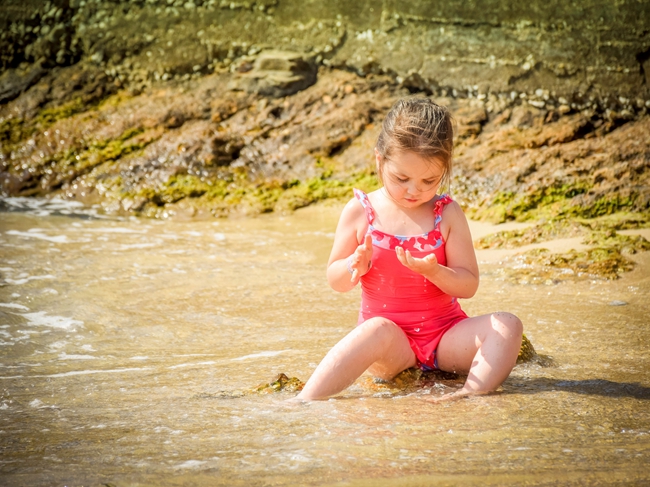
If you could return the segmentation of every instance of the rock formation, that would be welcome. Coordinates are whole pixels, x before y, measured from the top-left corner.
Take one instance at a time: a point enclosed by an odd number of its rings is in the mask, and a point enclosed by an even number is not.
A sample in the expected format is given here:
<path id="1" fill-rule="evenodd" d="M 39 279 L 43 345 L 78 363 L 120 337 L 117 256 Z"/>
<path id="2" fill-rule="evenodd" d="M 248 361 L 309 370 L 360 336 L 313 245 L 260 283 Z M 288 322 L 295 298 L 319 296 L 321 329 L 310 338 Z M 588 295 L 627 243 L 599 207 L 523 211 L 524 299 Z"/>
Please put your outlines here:
<path id="1" fill-rule="evenodd" d="M 293 0 L 263 0 L 246 2 L 159 0 L 134 1 L 60 0 L 45 2 L 8 0 L 0 6 L 0 66 L 0 187 L 4 195 L 57 195 L 103 205 L 105 211 L 164 217 L 174 215 L 217 215 L 300 207 L 323 198 L 349 196 L 350 186 L 375 187 L 371 150 L 384 114 L 399 96 L 431 96 L 452 109 L 457 121 L 456 170 L 451 188 L 473 217 L 500 221 L 515 219 L 593 218 L 617 212 L 633 212 L 646 222 L 650 199 L 648 179 L 650 90 L 646 77 L 650 55 L 650 2 L 592 0 L 588 3 L 484 1 L 479 4 L 456 1 L 306 3 Z"/>

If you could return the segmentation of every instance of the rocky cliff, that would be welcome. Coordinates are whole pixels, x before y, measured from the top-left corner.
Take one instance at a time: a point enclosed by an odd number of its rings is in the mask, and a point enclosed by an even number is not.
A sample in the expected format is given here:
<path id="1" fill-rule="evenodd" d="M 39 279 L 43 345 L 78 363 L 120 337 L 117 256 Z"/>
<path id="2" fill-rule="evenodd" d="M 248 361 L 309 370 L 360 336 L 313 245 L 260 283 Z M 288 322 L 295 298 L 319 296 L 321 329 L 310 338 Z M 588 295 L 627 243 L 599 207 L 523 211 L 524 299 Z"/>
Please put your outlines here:
<path id="1" fill-rule="evenodd" d="M 650 157 L 650 89 L 645 76 L 650 67 L 650 2 L 593 0 L 582 2 L 436 1 L 331 2 L 268 0 L 242 2 L 161 0 L 121 1 L 59 0 L 47 2 L 7 0 L 0 5 L 0 184 L 5 195 L 57 195 L 103 205 L 106 210 L 157 216 L 180 215 L 223 215 L 234 211 L 259 212 L 299 207 L 324 198 L 348 196 L 351 185 L 373 188 L 372 147 L 383 116 L 396 98 L 413 94 L 433 97 L 452 108 L 457 121 L 456 170 L 452 188 L 472 215 L 497 221 L 570 215 L 591 218 L 624 211 L 647 216 L 650 198 L 648 168 Z"/>

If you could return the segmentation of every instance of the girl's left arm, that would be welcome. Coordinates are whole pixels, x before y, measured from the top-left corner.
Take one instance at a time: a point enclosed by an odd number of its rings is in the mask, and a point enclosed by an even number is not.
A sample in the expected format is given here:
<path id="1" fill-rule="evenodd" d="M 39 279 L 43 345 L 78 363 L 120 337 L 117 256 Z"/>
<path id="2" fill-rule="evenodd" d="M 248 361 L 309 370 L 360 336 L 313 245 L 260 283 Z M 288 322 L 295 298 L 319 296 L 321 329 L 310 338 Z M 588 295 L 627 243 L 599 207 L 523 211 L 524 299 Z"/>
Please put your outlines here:
<path id="1" fill-rule="evenodd" d="M 412 270 L 421 274 L 447 294 L 460 298 L 470 298 L 476 293 L 479 283 L 479 271 L 468 222 L 460 207 L 455 201 L 445 207 L 443 219 L 448 225 L 448 233 L 445 242 L 445 252 L 447 261 L 445 266 L 438 263 L 434 253 L 422 259 L 412 257 L 409 252 L 397 247 L 397 256 L 401 263 Z"/>

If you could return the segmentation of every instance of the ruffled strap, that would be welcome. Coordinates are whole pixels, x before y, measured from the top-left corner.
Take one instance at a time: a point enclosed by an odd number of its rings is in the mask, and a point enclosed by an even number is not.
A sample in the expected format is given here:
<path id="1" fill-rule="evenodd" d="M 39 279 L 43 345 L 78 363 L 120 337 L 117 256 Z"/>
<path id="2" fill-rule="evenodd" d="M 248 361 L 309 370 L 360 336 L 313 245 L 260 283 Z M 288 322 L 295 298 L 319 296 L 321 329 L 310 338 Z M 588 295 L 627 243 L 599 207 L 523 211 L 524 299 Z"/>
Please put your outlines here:
<path id="1" fill-rule="evenodd" d="M 434 223 L 434 231 L 439 229 L 439 224 L 442 219 L 442 213 L 445 206 L 454 200 L 447 194 L 442 194 L 436 202 L 434 208 L 434 214 L 435 218 Z"/>
<path id="2" fill-rule="evenodd" d="M 358 189 L 354 188 L 353 191 L 355 196 L 365 210 L 367 220 L 369 224 L 372 224 L 375 218 L 374 210 L 372 206 L 366 193 Z"/>

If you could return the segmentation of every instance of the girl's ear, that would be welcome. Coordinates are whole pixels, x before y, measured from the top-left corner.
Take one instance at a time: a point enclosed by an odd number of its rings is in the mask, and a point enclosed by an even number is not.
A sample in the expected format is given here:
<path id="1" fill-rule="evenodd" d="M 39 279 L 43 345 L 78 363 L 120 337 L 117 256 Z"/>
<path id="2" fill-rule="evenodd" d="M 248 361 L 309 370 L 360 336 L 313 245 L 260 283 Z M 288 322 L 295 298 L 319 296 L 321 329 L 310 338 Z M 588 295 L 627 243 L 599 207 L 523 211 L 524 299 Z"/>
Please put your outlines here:
<path id="1" fill-rule="evenodd" d="M 374 149 L 376 164 L 377 173 L 379 173 L 380 169 L 381 159 L 381 155 L 376 147 Z"/>

